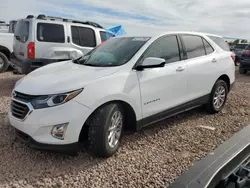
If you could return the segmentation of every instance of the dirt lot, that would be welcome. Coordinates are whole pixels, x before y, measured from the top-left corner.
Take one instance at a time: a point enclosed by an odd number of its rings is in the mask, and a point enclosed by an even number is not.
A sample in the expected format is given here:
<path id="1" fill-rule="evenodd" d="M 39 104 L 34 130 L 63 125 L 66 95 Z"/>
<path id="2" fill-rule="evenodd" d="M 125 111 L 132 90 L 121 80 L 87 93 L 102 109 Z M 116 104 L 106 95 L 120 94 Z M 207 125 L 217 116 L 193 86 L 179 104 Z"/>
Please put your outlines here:
<path id="1" fill-rule="evenodd" d="M 59 154 L 47 153 L 33 150 L 14 140 L 14 135 L 13 131 L 6 120 L 6 116 L 10 100 L 10 94 L 15 83 L 21 76 L 14 75 L 10 72 L 0 74 L 0 187 L 89 187 L 162 187 L 170 183 L 189 167 L 202 157 L 211 152 L 219 145 L 245 126 L 250 122 L 250 74 L 242 76 L 237 75 L 237 81 L 235 87 L 229 96 L 229 100 L 225 108 L 221 113 L 214 115 L 209 115 L 201 108 L 179 115 L 151 126 L 137 133 L 129 133 L 124 136 L 122 147 L 116 155 L 108 159 L 100 159 L 94 158 L 85 152 L 80 153 L 77 157 L 64 156 Z M 216 128 L 213 130 L 199 127 L 202 125 Z"/>

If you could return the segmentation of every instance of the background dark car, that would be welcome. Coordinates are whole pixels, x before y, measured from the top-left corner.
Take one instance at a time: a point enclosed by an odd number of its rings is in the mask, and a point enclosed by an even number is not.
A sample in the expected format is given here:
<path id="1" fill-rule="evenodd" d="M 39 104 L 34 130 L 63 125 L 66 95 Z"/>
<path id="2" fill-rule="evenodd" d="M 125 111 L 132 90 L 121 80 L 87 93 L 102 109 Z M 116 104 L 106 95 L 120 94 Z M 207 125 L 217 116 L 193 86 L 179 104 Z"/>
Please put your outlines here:
<path id="1" fill-rule="evenodd" d="M 249 44 L 237 44 L 234 46 L 235 58 L 235 62 L 240 62 L 241 58 L 241 55 L 243 51 L 248 45 Z"/>
<path id="2" fill-rule="evenodd" d="M 239 70 L 240 74 L 246 74 L 248 70 L 249 72 L 250 68 L 250 45 L 248 45 L 243 51 L 241 54 L 241 57 Z"/>

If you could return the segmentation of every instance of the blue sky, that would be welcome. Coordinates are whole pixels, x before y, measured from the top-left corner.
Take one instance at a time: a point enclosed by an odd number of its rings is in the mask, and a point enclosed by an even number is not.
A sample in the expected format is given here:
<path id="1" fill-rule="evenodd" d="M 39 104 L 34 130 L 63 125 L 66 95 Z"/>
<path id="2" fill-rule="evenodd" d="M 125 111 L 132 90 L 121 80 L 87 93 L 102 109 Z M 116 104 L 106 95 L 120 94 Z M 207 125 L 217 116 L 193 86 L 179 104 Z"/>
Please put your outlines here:
<path id="1" fill-rule="evenodd" d="M 24 0 L 12 0 L 4 1 L 0 3 L 0 19 L 7 20 L 16 19 L 25 17 L 29 14 L 35 14 L 33 15 L 43 14 L 66 17 L 81 20 L 88 20 L 97 22 L 108 28 L 119 25 L 123 25 L 127 33 L 133 35 L 150 35 L 160 33 L 167 31 L 198 31 L 212 33 L 229 37 L 237 37 L 250 39 L 249 28 L 248 24 L 250 15 L 250 0 L 244 0 L 239 1 L 231 0 L 211 0 L 207 1 L 201 0 L 127 0 L 111 0 L 107 1 L 101 0 Z"/>

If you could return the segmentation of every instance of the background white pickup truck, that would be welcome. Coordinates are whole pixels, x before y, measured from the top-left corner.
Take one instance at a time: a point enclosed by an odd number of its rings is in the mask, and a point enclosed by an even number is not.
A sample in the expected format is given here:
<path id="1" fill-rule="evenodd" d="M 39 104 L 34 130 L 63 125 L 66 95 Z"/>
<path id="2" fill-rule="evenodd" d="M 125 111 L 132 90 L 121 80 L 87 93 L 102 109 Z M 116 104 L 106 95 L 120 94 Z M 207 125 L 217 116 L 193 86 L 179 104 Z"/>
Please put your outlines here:
<path id="1" fill-rule="evenodd" d="M 13 41 L 14 35 L 15 34 L 11 33 L 0 32 L 0 73 L 5 71 L 8 67 L 9 65 L 9 61 L 10 55 L 13 50 Z"/>

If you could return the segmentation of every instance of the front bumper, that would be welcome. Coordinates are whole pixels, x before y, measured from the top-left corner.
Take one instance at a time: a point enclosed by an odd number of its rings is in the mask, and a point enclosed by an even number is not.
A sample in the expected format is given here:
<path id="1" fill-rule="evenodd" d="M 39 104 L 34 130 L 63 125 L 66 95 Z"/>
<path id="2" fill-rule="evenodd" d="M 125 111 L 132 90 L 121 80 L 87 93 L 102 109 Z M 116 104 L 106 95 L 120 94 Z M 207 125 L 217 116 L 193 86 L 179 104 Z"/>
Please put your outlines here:
<path id="1" fill-rule="evenodd" d="M 27 144 L 32 146 L 36 148 L 46 148 L 50 147 L 55 148 L 54 146 L 64 148 L 73 145 L 78 142 L 81 130 L 85 122 L 92 112 L 91 109 L 77 102 L 73 99 L 65 104 L 53 107 L 41 109 L 32 109 L 31 112 L 24 120 L 20 120 L 16 118 L 12 115 L 11 108 L 9 111 L 8 115 L 10 123 L 14 128 L 23 133 L 25 133 L 21 135 L 26 135 L 27 139 L 25 139 Z M 64 135 L 64 139 L 62 140 L 55 138 L 51 135 L 52 128 L 56 125 L 64 123 L 68 123 L 66 131 Z"/>
<path id="2" fill-rule="evenodd" d="M 10 60 L 10 65 L 20 73 L 23 74 L 27 74 L 38 68 L 39 68 L 48 64 L 54 63 L 67 60 L 68 59 L 41 59 L 43 58 L 35 59 L 26 59 L 22 61 L 16 58 L 17 57 L 13 54 L 15 53 L 11 53 Z"/>
<path id="3" fill-rule="evenodd" d="M 17 129 L 15 129 L 16 131 L 16 136 L 18 139 L 20 141 L 30 147 L 35 149 L 47 151 L 50 151 L 62 153 L 67 153 L 72 154 L 70 153 L 75 153 L 80 150 L 79 149 L 78 142 L 70 144 L 61 145 L 49 144 L 40 143 L 36 141 L 30 136 L 23 132 Z"/>

